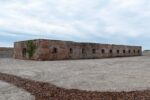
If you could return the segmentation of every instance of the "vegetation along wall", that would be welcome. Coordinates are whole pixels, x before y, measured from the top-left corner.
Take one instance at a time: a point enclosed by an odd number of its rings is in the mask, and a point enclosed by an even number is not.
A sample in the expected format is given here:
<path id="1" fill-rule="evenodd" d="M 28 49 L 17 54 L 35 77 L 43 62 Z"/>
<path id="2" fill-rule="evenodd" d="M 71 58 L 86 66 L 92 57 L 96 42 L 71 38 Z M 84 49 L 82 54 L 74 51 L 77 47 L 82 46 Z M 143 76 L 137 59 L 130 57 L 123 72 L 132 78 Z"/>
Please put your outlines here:
<path id="1" fill-rule="evenodd" d="M 15 42 L 14 45 L 14 57 L 17 59 L 23 59 L 42 60 L 55 60 L 74 59 L 96 59 L 101 58 L 116 57 L 120 57 L 137 56 L 141 56 L 142 54 L 142 47 L 140 46 L 134 46 L 120 45 L 108 44 L 90 43 L 81 43 L 69 41 L 54 40 L 38 39 L 36 40 L 31 40 Z"/>

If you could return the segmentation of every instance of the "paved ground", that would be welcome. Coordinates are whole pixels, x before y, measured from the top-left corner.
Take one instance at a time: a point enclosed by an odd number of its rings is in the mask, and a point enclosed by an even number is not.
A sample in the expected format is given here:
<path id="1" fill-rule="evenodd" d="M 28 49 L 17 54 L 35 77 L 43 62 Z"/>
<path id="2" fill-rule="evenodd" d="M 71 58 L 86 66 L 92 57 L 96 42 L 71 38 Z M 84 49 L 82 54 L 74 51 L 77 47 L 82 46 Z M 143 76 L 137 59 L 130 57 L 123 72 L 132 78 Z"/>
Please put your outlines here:
<path id="1" fill-rule="evenodd" d="M 0 81 L 0 100 L 34 100 L 34 96 L 32 96 L 27 92 L 22 89 L 20 89 L 16 87 L 11 84 L 10 84 Z"/>
<path id="2" fill-rule="evenodd" d="M 138 89 L 146 89 L 150 88 L 150 79 L 149 81 L 150 75 L 150 57 L 143 56 L 143 57 L 118 58 L 110 59 L 105 59 L 85 60 L 79 60 L 59 61 L 44 61 L 46 62 L 39 61 L 41 62 L 33 61 L 29 61 L 10 59 L 0 59 L 0 72 L 7 73 L 15 75 L 20 76 L 34 80 L 49 82 L 58 86 L 64 87 L 67 88 L 74 88 L 78 89 L 89 90 L 112 91 L 121 91 L 123 90 L 128 91 Z"/>
<path id="3" fill-rule="evenodd" d="M 72 88 L 85 90 L 96 91 L 94 90 L 101 91 L 126 91 L 141 90 L 145 90 L 150 89 L 150 60 L 150 56 L 145 56 L 141 57 L 137 57 L 119 58 L 102 59 L 86 60 L 80 60 L 58 61 L 43 61 L 45 62 L 22 60 L 17 60 L 9 58 L 1 58 L 0 61 L 0 72 L 5 73 L 11 74 L 34 80 L 48 82 L 64 88 L 72 89 Z M 10 91 L 6 91 L 7 94 L 13 95 L 15 94 L 8 92 Z M 12 88 L 12 91 L 17 91 L 17 88 Z M 2 92 L 0 88 L 0 96 Z M 7 99 L 9 100 L 13 100 L 15 99 Z M 0 87 L 2 86 L 0 83 Z M 19 99 L 22 100 L 24 99 Z"/>

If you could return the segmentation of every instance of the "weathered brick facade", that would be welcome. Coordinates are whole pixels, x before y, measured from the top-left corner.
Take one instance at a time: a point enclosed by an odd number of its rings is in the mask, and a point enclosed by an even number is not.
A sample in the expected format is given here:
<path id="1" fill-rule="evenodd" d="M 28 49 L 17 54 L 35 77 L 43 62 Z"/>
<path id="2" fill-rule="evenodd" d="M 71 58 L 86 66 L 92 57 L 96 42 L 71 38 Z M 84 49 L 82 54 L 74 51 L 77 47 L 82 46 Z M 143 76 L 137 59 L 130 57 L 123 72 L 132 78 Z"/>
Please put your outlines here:
<path id="1" fill-rule="evenodd" d="M 134 46 L 116 45 L 103 44 L 93 43 L 80 43 L 68 41 L 50 40 L 42 39 L 38 39 L 36 40 L 23 41 L 15 42 L 14 45 L 14 57 L 17 59 L 23 59 L 42 60 L 55 60 L 74 59 L 92 59 L 101 58 L 114 57 L 118 57 L 135 56 L 141 56 L 142 54 L 142 47 L 140 46 Z"/>

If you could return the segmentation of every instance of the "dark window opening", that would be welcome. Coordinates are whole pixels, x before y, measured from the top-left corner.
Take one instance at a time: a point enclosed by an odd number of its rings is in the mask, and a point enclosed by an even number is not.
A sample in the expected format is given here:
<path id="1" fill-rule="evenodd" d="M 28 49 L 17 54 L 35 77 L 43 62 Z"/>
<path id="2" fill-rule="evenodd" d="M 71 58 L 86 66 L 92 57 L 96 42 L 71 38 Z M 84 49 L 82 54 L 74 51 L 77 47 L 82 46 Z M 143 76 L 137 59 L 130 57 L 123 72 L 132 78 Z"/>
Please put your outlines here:
<path id="1" fill-rule="evenodd" d="M 113 51 L 111 49 L 110 51 L 111 55 Z"/>
<path id="2" fill-rule="evenodd" d="M 53 53 L 57 53 L 58 52 L 57 48 L 53 48 L 52 54 Z"/>
<path id="3" fill-rule="evenodd" d="M 131 50 L 129 50 L 128 52 L 130 55 L 131 51 Z"/>
<path id="4" fill-rule="evenodd" d="M 96 49 L 92 49 L 92 53 L 95 54 L 96 53 Z"/>
<path id="5" fill-rule="evenodd" d="M 25 56 L 26 58 L 26 52 L 27 52 L 26 48 L 23 48 L 22 53 L 24 58 Z"/>
<path id="6" fill-rule="evenodd" d="M 85 52 L 85 49 L 82 49 L 82 54 L 86 53 Z"/>
<path id="7" fill-rule="evenodd" d="M 121 51 L 117 50 L 117 54 L 121 53 L 119 52 Z"/>
<path id="8" fill-rule="evenodd" d="M 124 51 L 123 49 L 123 53 L 126 53 L 125 49 Z"/>
<path id="9" fill-rule="evenodd" d="M 102 51 L 101 51 L 103 55 L 105 52 L 105 50 L 103 48 Z"/>
<path id="10" fill-rule="evenodd" d="M 140 50 L 138 50 L 138 53 L 140 53 Z"/>
<path id="11" fill-rule="evenodd" d="M 73 53 L 73 49 L 71 47 L 70 49 L 70 53 L 72 54 Z"/>
<path id="12" fill-rule="evenodd" d="M 133 52 L 135 53 L 137 51 L 134 50 Z"/>

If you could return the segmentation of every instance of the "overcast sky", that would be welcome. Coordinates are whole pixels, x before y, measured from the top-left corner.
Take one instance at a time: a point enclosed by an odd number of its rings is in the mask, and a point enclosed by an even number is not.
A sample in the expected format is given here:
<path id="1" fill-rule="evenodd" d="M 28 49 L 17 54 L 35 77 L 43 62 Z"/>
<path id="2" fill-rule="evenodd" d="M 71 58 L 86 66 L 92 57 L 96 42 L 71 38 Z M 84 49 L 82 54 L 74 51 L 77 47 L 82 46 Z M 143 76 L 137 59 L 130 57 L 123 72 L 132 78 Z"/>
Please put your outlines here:
<path id="1" fill-rule="evenodd" d="M 15 41 L 31 39 L 40 38 L 77 41 L 103 43 L 118 44 L 141 45 L 145 50 L 150 48 L 149 42 L 150 44 L 150 0 L 0 0 L 0 46 L 13 46 L 13 42 Z"/>

